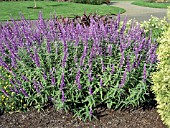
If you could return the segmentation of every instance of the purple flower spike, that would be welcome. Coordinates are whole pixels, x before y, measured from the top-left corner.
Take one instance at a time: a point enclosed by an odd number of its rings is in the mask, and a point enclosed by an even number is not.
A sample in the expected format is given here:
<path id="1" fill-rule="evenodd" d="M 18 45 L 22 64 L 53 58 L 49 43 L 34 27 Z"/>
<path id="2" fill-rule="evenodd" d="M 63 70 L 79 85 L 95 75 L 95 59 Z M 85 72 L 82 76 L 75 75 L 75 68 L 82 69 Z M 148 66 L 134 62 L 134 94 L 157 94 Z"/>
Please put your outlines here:
<path id="1" fill-rule="evenodd" d="M 40 93 L 40 91 L 38 86 L 35 80 L 34 83 L 34 88 L 35 88 L 37 93 Z"/>
<path id="2" fill-rule="evenodd" d="M 111 43 L 108 47 L 108 52 L 109 56 L 112 56 L 112 45 Z"/>
<path id="3" fill-rule="evenodd" d="M 128 60 L 126 60 L 127 66 L 126 64 L 127 70 L 129 73 L 131 69 L 130 68 L 130 57 L 128 55 L 126 59 Z"/>
<path id="4" fill-rule="evenodd" d="M 120 83 L 119 88 L 122 88 L 124 86 L 126 79 L 126 71 L 125 69 L 123 77 L 121 81 L 121 85 Z"/>
<path id="5" fill-rule="evenodd" d="M 90 110 L 90 112 L 89 113 L 91 117 L 93 113 L 91 107 Z"/>
<path id="6" fill-rule="evenodd" d="M 41 82 L 38 82 L 38 84 L 41 88 L 45 88 L 44 87 Z"/>
<path id="7" fill-rule="evenodd" d="M 62 101 L 64 104 L 65 101 L 65 97 L 63 89 L 62 91 Z"/>
<path id="8" fill-rule="evenodd" d="M 102 87 L 103 82 L 101 77 L 100 79 L 100 87 Z"/>
<path id="9" fill-rule="evenodd" d="M 40 61 L 37 51 L 36 46 L 34 49 L 35 61 L 35 63 L 37 67 L 40 67 Z"/>
<path id="10" fill-rule="evenodd" d="M 1 89 L 1 90 L 5 96 L 10 97 L 10 96 L 6 91 L 5 89 Z"/>
<path id="11" fill-rule="evenodd" d="M 89 82 L 91 82 L 93 80 L 91 72 L 90 74 L 89 72 L 88 77 Z"/>
<path id="12" fill-rule="evenodd" d="M 102 58 L 101 60 L 102 68 L 102 72 L 106 70 L 106 68 L 104 64 Z"/>
<path id="13" fill-rule="evenodd" d="M 146 68 L 146 63 L 144 64 L 143 73 L 143 82 L 146 82 L 147 75 Z"/>
<path id="14" fill-rule="evenodd" d="M 25 90 L 22 88 L 20 88 L 20 90 L 22 93 L 22 95 L 23 93 L 25 97 L 29 97 Z"/>
<path id="15" fill-rule="evenodd" d="M 89 87 L 89 91 L 90 95 L 93 95 L 92 88 L 93 87 Z"/>
<path id="16" fill-rule="evenodd" d="M 14 85 L 14 89 L 17 94 L 19 93 L 19 91 L 16 86 L 17 85 Z"/>
<path id="17" fill-rule="evenodd" d="M 44 71 L 43 76 L 44 80 L 48 79 L 47 78 L 46 73 Z"/>
<path id="18" fill-rule="evenodd" d="M 78 69 L 76 77 L 76 82 L 78 82 L 80 78 L 80 69 Z"/>
<path id="19" fill-rule="evenodd" d="M 62 73 L 61 83 L 60 86 L 60 90 L 63 90 L 64 84 L 65 86 L 64 79 L 64 73 Z"/>
<path id="20" fill-rule="evenodd" d="M 124 52 L 122 52 L 122 56 L 120 60 L 120 67 L 124 66 L 123 65 L 124 59 Z"/>
<path id="21" fill-rule="evenodd" d="M 81 90 L 80 77 L 80 69 L 78 69 L 76 77 L 76 82 L 78 86 L 78 90 Z"/>
<path id="22" fill-rule="evenodd" d="M 27 77 L 23 75 L 22 74 L 22 79 L 25 81 L 29 81 Z"/>
<path id="23" fill-rule="evenodd" d="M 51 45 L 49 41 L 47 41 L 47 50 L 49 54 L 51 50 Z"/>

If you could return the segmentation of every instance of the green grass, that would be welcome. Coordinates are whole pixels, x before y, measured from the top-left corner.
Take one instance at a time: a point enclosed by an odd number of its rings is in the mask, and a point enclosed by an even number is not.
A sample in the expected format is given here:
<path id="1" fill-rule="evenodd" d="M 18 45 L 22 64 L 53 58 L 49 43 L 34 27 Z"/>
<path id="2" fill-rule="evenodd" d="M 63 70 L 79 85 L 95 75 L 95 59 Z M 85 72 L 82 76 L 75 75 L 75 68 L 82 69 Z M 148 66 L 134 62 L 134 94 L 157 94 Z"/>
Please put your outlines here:
<path id="1" fill-rule="evenodd" d="M 20 1 L 18 2 L 0 2 L 0 21 L 9 20 L 10 20 L 11 15 L 15 20 L 17 17 L 21 17 L 19 15 L 19 13 L 21 13 L 27 18 L 33 19 L 37 19 L 38 17 L 38 13 L 41 11 L 43 13 L 43 17 L 45 18 L 49 18 L 50 17 L 50 13 L 54 14 L 55 13 L 59 16 L 61 15 L 65 17 L 73 17 L 76 15 L 83 15 L 85 10 L 87 14 L 97 12 L 97 14 L 104 15 L 109 14 L 118 14 L 120 11 L 120 13 L 125 12 L 125 10 L 117 7 L 100 5 L 95 5 L 81 4 L 65 2 L 47 1 L 37 1 L 37 7 L 42 7 L 42 9 L 31 9 L 26 7 L 32 7 L 34 6 L 34 2 L 32 1 Z"/>
<path id="2" fill-rule="evenodd" d="M 168 8 L 166 7 L 170 6 L 170 2 L 166 3 L 154 3 L 143 1 L 135 1 L 131 4 L 142 6 L 156 8 Z"/>

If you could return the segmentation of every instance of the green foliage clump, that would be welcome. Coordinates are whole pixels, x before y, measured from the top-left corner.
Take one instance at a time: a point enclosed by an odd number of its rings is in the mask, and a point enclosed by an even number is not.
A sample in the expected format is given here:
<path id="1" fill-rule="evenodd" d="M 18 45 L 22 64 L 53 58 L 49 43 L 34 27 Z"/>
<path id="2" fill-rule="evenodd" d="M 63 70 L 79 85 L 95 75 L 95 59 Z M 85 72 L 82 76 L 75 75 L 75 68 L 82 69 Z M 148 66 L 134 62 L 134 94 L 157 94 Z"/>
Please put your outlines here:
<path id="1" fill-rule="evenodd" d="M 158 112 L 161 116 L 161 118 L 165 124 L 169 127 L 170 127 L 170 26 L 168 30 L 168 31 L 164 33 L 163 37 L 160 39 L 162 39 L 159 47 L 157 52 L 158 54 L 158 59 L 161 61 L 158 64 L 157 68 L 157 72 L 153 73 L 152 80 L 153 78 L 153 85 L 152 89 L 156 97 Z"/>
<path id="2" fill-rule="evenodd" d="M 162 36 L 165 31 L 167 31 L 169 25 L 165 16 L 163 19 L 161 19 L 157 17 L 152 16 L 150 17 L 152 18 L 147 21 L 143 21 L 145 22 L 141 23 L 141 27 L 143 27 L 145 32 L 147 35 L 147 37 L 150 33 L 150 31 L 152 35 L 152 39 L 157 39 L 159 41 Z"/>

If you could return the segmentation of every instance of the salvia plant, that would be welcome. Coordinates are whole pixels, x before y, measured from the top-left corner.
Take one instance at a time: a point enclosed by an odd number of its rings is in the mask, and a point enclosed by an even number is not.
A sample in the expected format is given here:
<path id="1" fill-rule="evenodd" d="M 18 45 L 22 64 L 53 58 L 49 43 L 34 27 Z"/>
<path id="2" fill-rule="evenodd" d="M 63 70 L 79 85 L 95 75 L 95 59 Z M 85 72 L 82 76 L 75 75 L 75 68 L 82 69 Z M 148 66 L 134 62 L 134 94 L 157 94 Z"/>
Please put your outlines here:
<path id="1" fill-rule="evenodd" d="M 98 16 L 90 16 L 89 19 L 90 20 L 89 25 L 81 24 L 75 20 L 69 20 L 69 22 L 64 22 L 56 17 L 44 21 L 41 12 L 37 21 L 26 20 L 22 15 L 21 17 L 21 21 L 16 21 L 8 22 L 0 27 L 0 65 L 10 76 L 10 78 L 3 78 L 3 74 L 1 74 L 1 79 L 8 79 L 10 84 L 6 89 L 1 85 L 1 91 L 5 97 L 8 97 L 15 107 L 15 110 L 26 110 L 34 107 L 39 110 L 40 110 L 50 104 L 53 104 L 57 110 L 62 109 L 73 112 L 74 115 L 84 120 L 95 117 L 97 107 L 101 105 L 105 105 L 109 108 L 117 109 L 120 108 L 135 107 L 147 101 L 146 96 L 149 96 L 150 90 L 150 80 L 149 75 L 155 68 L 155 64 L 157 61 L 156 51 L 157 47 L 157 43 L 152 41 L 150 36 L 146 37 L 144 30 L 140 28 L 140 25 L 132 22 L 127 32 L 126 32 L 126 18 L 121 26 L 120 24 L 120 15 L 116 18 L 112 18 L 106 22 Z M 5 108 L 9 105 L 7 104 L 0 106 Z"/>

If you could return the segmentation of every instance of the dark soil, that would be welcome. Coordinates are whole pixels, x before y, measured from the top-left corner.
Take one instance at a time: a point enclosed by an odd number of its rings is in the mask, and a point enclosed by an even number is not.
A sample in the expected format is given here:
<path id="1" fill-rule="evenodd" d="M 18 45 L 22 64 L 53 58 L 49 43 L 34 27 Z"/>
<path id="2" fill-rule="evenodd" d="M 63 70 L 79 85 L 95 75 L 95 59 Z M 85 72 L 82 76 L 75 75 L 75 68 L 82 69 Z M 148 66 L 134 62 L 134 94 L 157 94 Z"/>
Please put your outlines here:
<path id="1" fill-rule="evenodd" d="M 101 112 L 100 117 L 97 121 L 97 119 L 93 119 L 91 122 L 89 121 L 84 122 L 79 120 L 78 118 L 73 118 L 71 113 L 66 113 L 62 111 L 57 111 L 52 107 L 40 112 L 38 112 L 35 110 L 30 111 L 25 113 L 24 112 L 18 113 L 7 114 L 7 113 L 0 116 L 0 128 L 167 128 L 162 122 L 158 113 L 157 113 L 155 107 L 150 110 L 145 110 L 141 109 L 133 110 L 128 111 L 128 110 L 123 111 L 117 110 L 115 111 L 106 109 L 105 111 Z"/>

